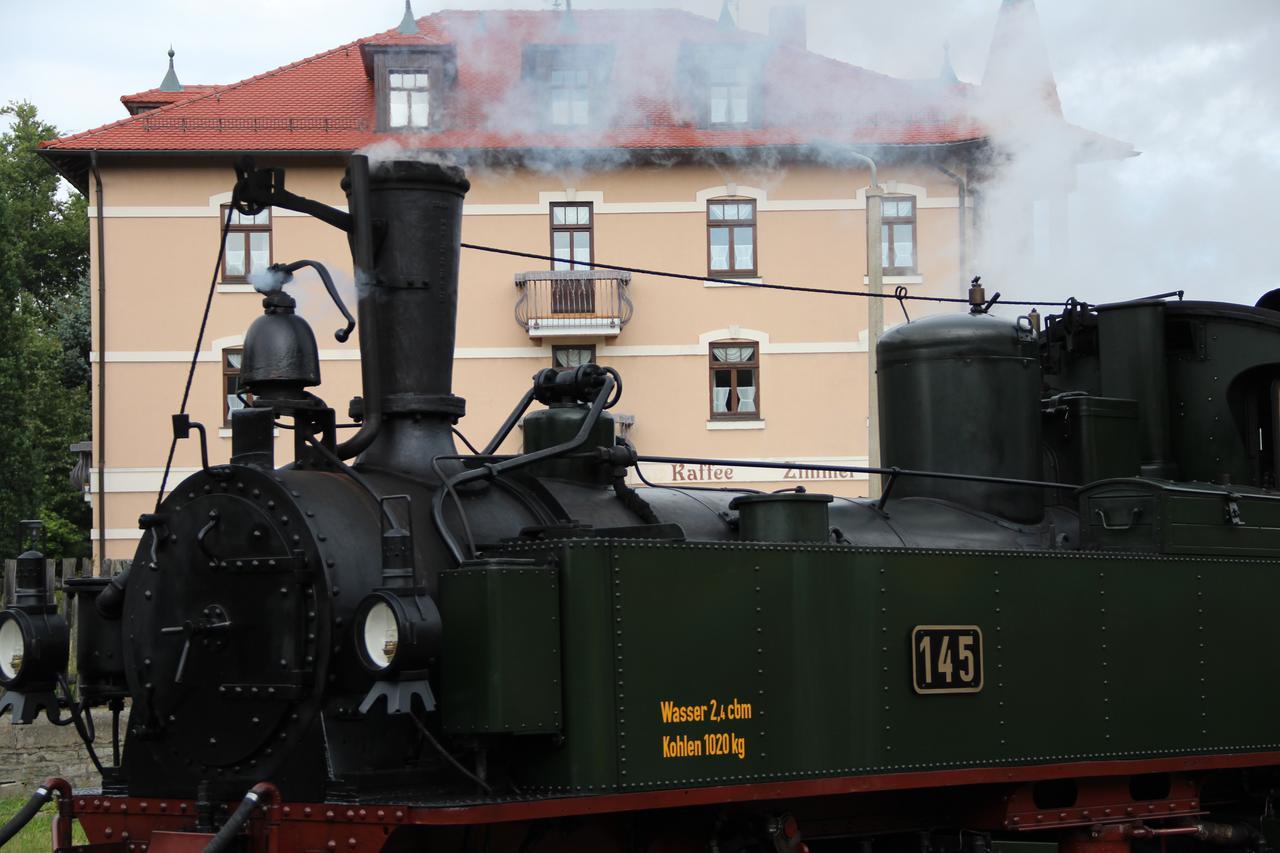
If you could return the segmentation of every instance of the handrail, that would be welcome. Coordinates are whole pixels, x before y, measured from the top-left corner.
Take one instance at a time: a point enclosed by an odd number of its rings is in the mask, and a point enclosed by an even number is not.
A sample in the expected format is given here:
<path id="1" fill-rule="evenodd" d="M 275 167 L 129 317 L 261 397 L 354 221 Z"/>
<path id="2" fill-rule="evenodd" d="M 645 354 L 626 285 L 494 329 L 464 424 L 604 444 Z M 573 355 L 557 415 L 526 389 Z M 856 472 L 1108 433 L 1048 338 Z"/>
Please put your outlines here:
<path id="1" fill-rule="evenodd" d="M 972 474 L 906 469 L 891 467 L 849 466 L 751 460 L 694 458 L 641 455 L 636 457 L 637 462 L 649 462 L 665 464 L 687 464 L 717 466 L 750 467 L 768 469 L 823 471 L 876 474 L 890 477 L 878 504 L 881 510 L 897 477 L 915 477 L 1021 486 L 1032 488 L 1067 489 L 1082 488 L 1076 484 Z"/>
<path id="2" fill-rule="evenodd" d="M 633 305 L 629 295 L 630 273 L 596 270 L 551 270 L 515 274 L 514 283 L 521 293 L 514 309 L 516 321 L 530 333 L 545 329 L 569 330 L 576 329 L 596 329 L 602 326 L 619 332 L 633 316 Z"/>

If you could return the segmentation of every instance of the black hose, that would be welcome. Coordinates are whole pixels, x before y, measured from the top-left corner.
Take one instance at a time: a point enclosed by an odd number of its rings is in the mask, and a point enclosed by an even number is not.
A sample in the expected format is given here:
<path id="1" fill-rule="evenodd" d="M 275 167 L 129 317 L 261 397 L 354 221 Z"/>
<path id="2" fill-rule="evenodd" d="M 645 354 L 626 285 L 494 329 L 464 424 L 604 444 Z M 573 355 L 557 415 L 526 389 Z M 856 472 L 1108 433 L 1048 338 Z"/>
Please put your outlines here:
<path id="1" fill-rule="evenodd" d="M 275 791 L 274 787 L 267 783 L 258 783 L 247 792 L 239 805 L 204 849 L 204 853 L 218 853 L 228 848 L 247 823 L 254 809 L 264 799 L 269 800 L 273 798 Z"/>
<path id="2" fill-rule="evenodd" d="M 15 837 L 31 820 L 52 797 L 55 788 L 47 781 L 38 787 L 28 800 L 0 830 L 0 847 L 2 847 Z"/>

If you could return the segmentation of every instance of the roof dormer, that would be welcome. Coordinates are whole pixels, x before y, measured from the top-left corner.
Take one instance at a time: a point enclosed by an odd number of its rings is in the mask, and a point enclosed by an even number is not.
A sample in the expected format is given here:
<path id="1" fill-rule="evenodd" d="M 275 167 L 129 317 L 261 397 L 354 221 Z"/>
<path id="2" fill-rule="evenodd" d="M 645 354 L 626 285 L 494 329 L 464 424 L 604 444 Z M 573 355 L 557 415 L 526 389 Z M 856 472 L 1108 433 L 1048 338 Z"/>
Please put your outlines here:
<path id="1" fill-rule="evenodd" d="M 605 45 L 566 44 L 531 44 L 524 47 L 521 77 L 532 89 L 540 124 L 549 128 L 569 130 L 586 127 L 599 127 L 608 123 L 604 114 L 607 102 L 606 93 L 613 60 L 613 47 Z"/>
<path id="2" fill-rule="evenodd" d="M 360 46 L 366 72 L 373 83 L 376 106 L 376 131 L 416 133 L 438 130 L 448 126 L 451 107 L 450 93 L 456 78 L 456 54 L 453 45 L 429 44 L 366 43 Z"/>
<path id="3" fill-rule="evenodd" d="M 682 47 L 679 62 L 679 74 L 687 102 L 683 105 L 692 115 L 697 126 L 712 129 L 742 129 L 763 126 L 763 77 L 768 47 L 756 44 L 726 43 L 711 44 L 685 43 Z"/>

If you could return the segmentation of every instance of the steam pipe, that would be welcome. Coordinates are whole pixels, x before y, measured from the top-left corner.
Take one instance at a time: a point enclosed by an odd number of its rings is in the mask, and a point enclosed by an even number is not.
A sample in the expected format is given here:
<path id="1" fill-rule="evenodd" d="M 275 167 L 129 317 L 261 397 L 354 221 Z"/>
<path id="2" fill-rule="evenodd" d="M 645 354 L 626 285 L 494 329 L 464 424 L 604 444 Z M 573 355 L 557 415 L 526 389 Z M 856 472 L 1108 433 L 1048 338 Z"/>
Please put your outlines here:
<path id="1" fill-rule="evenodd" d="M 461 563 L 465 558 L 455 538 L 445 522 L 443 514 L 443 503 L 446 493 L 453 493 L 456 486 L 476 480 L 496 477 L 500 474 L 575 450 L 586 443 L 616 385 L 614 376 L 607 374 L 587 415 L 575 436 L 565 442 L 530 453 L 508 458 L 496 463 L 485 463 L 483 467 L 464 470 L 445 481 L 444 486 L 435 493 L 432 506 L 433 520 L 441 537 L 456 560 Z"/>
<path id="2" fill-rule="evenodd" d="M 510 432 L 518 422 L 520 418 L 531 404 L 535 397 L 536 389 L 532 386 L 517 404 L 499 429 L 480 454 L 486 456 L 494 454 Z"/>
<path id="3" fill-rule="evenodd" d="M 869 166 L 870 172 L 870 182 L 872 186 L 878 187 L 878 183 L 877 166 L 874 160 L 868 156 L 857 152 L 848 152 L 851 156 L 864 162 Z"/>
<path id="4" fill-rule="evenodd" d="M 967 242 L 966 238 L 967 230 L 967 183 L 964 178 L 941 165 L 933 164 L 937 170 L 954 181 L 957 185 L 959 209 L 958 216 L 958 254 L 959 278 L 962 291 L 967 277 Z"/>
<path id="5" fill-rule="evenodd" d="M 357 312 L 360 332 L 359 336 L 363 401 L 364 408 L 361 426 L 355 435 L 335 447 L 337 456 L 343 460 L 355 457 L 370 446 L 381 430 L 383 423 L 381 370 L 379 355 L 379 335 L 375 296 L 376 285 L 373 256 L 373 229 L 371 220 L 368 157 L 353 154 L 349 168 L 352 223 L 352 248 L 357 284 Z"/>
<path id="6" fill-rule="evenodd" d="M 97 464 L 97 493 L 99 561 L 99 575 L 105 574 L 106 544 L 105 490 L 106 430 L 106 338 L 105 230 L 103 186 L 98 165 L 98 151 L 93 149 L 90 153 L 90 164 L 95 183 L 98 283 L 98 394 L 98 433 L 96 445 L 93 449 Z"/>
<path id="7" fill-rule="evenodd" d="M 308 259 L 301 259 L 288 264 L 274 265 L 273 269 L 278 266 L 281 271 L 290 277 L 300 268 L 309 267 L 317 272 L 328 294 L 344 318 L 347 322 L 346 326 L 337 330 L 334 334 L 335 339 L 340 343 L 346 342 L 356 323 L 341 298 L 330 274 L 324 265 L 316 261 Z"/>
<path id="8" fill-rule="evenodd" d="M 876 345 L 883 331 L 883 301 L 880 297 L 883 290 L 883 271 L 881 237 L 881 194 L 876 163 L 868 156 L 850 151 L 853 157 L 867 163 L 870 169 L 870 185 L 866 191 L 866 237 L 868 290 L 871 295 L 868 306 L 868 461 L 873 468 L 880 465 L 880 450 Z M 880 482 L 878 473 L 870 473 L 868 495 L 874 494 L 880 490 Z"/>

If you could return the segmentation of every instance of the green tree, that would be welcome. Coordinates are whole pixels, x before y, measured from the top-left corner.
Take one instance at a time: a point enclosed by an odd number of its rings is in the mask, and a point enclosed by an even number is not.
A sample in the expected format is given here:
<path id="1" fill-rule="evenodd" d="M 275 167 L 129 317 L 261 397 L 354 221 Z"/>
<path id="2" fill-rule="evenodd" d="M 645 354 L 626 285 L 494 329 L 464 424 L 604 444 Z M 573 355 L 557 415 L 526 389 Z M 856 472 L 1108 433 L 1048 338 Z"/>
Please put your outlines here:
<path id="1" fill-rule="evenodd" d="M 72 463 L 68 445 L 90 435 L 88 344 L 88 228 L 85 199 L 76 192 L 65 195 L 56 172 L 37 153 L 40 142 L 57 137 L 56 127 L 39 120 L 35 106 L 22 101 L 0 108 L 0 115 L 10 118 L 10 128 L 0 135 L 0 330 L 0 416 L 5 420 L 0 432 L 0 556 L 15 556 L 17 520 L 38 516 L 46 522 L 46 556 L 73 556 L 87 553 L 90 513 L 81 493 L 67 480 Z"/>

